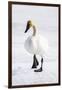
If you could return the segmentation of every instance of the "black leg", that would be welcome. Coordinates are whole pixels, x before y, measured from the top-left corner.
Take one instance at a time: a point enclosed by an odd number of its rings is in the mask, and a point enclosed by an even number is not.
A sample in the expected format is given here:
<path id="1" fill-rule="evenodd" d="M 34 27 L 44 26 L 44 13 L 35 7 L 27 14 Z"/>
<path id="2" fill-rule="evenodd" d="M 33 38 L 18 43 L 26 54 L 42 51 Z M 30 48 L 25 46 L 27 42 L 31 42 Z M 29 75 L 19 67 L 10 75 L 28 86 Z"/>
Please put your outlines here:
<path id="1" fill-rule="evenodd" d="M 37 59 L 35 54 L 33 57 L 33 63 L 32 68 L 38 68 L 36 67 L 40 64 L 39 63 Z"/>
<path id="2" fill-rule="evenodd" d="M 42 72 L 43 70 L 42 66 L 43 68 L 43 57 L 41 60 L 41 67 L 38 69 L 33 71 L 36 72 Z"/>

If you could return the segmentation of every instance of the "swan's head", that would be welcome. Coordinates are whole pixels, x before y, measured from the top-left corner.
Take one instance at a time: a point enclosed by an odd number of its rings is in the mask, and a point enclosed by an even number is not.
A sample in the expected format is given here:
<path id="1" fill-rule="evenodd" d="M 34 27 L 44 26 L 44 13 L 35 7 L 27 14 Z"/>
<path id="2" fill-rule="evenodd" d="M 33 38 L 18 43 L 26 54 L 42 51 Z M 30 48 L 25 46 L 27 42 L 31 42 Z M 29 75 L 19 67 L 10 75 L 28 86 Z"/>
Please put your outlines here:
<path id="1" fill-rule="evenodd" d="M 30 19 L 27 23 L 27 24 L 26 28 L 25 33 L 28 31 L 31 26 L 32 28 L 32 21 Z"/>

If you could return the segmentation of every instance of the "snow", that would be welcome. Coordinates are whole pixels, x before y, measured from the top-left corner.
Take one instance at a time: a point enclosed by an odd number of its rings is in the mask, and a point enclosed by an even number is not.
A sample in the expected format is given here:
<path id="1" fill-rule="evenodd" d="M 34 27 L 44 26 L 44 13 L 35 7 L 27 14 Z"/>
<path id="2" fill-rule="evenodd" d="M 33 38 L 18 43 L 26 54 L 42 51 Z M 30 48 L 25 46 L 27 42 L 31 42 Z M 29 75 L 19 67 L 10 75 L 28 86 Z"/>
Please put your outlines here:
<path id="1" fill-rule="evenodd" d="M 30 63 L 26 62 L 25 64 L 25 62 L 16 64 L 14 68 L 16 69 L 13 70 L 13 73 L 12 76 L 13 74 L 12 79 L 12 84 L 15 85 L 26 85 L 37 84 L 41 84 L 54 83 L 58 83 L 58 78 L 57 80 L 58 76 L 57 72 L 58 74 L 57 69 L 56 63 L 57 64 L 55 61 L 50 61 L 52 62 L 44 62 L 43 67 L 43 71 L 41 72 L 34 72 L 35 69 L 31 69 L 32 62 Z M 16 66 L 18 68 L 15 68 Z"/>
<path id="2" fill-rule="evenodd" d="M 24 43 L 27 38 L 32 32 L 30 31 L 28 31 L 26 35 L 24 32 L 26 27 L 25 20 L 27 23 L 27 18 L 29 18 L 24 16 L 27 16 L 27 13 L 30 9 L 26 12 L 23 11 L 24 14 L 22 15 L 20 11 L 21 11 L 22 7 L 19 6 L 19 8 L 16 4 L 16 6 L 13 6 L 12 21 L 12 85 L 26 85 L 39 84 L 54 83 L 58 83 L 58 23 L 57 8 L 53 8 L 53 7 L 48 9 L 47 7 L 47 9 L 42 7 L 41 12 L 45 13 L 43 14 L 45 15 L 41 14 L 40 15 L 37 19 L 37 17 L 39 14 L 39 13 L 33 16 L 33 12 L 35 12 L 31 10 L 32 14 L 31 13 L 31 18 L 37 21 L 37 25 L 40 25 L 37 27 L 40 33 L 40 35 L 41 35 L 45 36 L 49 43 L 50 50 L 48 50 L 50 51 L 46 53 L 48 54 L 45 58 L 44 56 L 43 71 L 41 72 L 34 72 L 35 69 L 30 68 L 32 67 L 33 59 L 33 55 L 29 54 L 25 49 L 24 47 Z M 41 57 L 37 56 L 39 62 L 39 66 L 36 68 L 40 68 L 40 61 Z M 43 20 L 44 18 L 44 21 L 42 21 L 40 17 L 41 16 Z M 38 12 L 37 8 L 36 7 L 36 12 Z M 47 14 L 48 12 L 52 12 L 48 14 Z M 48 20 L 48 24 L 47 21 L 45 20 Z M 44 8 L 44 12 L 43 10 Z M 26 7 L 27 9 L 27 6 Z M 40 7 L 39 8 L 40 10 Z M 35 8 L 34 9 L 35 11 Z M 47 19 L 46 18 L 47 16 Z"/>

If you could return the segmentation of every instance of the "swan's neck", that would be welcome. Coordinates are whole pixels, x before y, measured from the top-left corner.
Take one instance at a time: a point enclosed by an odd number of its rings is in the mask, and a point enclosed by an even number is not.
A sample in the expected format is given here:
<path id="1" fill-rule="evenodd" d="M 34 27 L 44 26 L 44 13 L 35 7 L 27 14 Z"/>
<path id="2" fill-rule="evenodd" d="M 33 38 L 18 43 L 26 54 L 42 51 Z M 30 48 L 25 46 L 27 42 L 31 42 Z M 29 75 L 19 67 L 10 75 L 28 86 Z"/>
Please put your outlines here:
<path id="1" fill-rule="evenodd" d="M 36 28 L 33 24 L 32 28 L 33 26 L 33 36 L 37 35 L 36 34 Z"/>

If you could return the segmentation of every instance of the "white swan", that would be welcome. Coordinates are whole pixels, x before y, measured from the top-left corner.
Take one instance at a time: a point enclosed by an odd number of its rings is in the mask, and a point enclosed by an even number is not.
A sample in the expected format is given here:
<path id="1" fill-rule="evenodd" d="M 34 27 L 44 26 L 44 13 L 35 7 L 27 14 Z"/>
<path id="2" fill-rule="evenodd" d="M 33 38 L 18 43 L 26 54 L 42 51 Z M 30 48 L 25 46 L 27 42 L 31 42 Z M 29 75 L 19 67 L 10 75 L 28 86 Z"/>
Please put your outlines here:
<path id="1" fill-rule="evenodd" d="M 37 72 L 41 72 L 42 71 L 43 59 L 43 58 L 47 52 L 48 48 L 48 43 L 46 39 L 41 35 L 40 35 L 36 29 L 37 28 L 33 25 L 31 20 L 30 19 L 27 23 L 27 24 L 26 28 L 25 33 L 29 30 L 32 30 L 33 34 L 26 39 L 28 40 L 26 40 L 24 45 L 26 50 L 31 54 L 35 55 L 34 56 L 34 59 L 32 68 L 36 68 L 38 64 L 39 64 L 37 59 L 36 56 L 36 55 L 40 55 L 41 57 L 41 65 L 40 69 L 36 70 L 33 71 Z"/>

